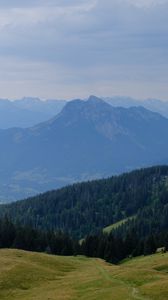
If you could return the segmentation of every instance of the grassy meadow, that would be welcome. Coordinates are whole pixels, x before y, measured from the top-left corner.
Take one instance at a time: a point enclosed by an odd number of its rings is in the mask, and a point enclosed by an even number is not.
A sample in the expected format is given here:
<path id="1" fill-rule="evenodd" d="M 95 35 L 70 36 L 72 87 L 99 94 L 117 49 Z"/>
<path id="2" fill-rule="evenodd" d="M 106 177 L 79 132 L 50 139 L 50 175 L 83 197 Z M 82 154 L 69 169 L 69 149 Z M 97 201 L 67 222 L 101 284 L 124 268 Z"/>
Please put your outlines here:
<path id="1" fill-rule="evenodd" d="M 158 254 L 151 256 L 138 258 L 126 261 L 118 266 L 110 265 L 99 259 L 91 259 L 83 257 L 61 257 L 43 254 L 14 250 L 0 250 L 0 300 L 75 300 L 79 299 L 88 300 L 101 300 L 105 299 L 118 300 L 132 300 L 130 299 L 148 300 L 152 299 L 157 300 L 168 300 L 168 254 Z"/>

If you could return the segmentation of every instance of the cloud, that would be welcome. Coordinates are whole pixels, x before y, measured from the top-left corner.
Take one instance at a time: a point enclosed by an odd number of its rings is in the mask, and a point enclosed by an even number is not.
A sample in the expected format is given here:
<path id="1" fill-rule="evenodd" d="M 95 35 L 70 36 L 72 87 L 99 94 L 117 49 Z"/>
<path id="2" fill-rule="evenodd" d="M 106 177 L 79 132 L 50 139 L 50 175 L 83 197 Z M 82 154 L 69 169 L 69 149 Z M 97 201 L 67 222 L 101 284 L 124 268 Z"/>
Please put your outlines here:
<path id="1" fill-rule="evenodd" d="M 1 70 L 0 75 L 2 96 L 19 97 L 31 93 L 37 96 L 52 97 L 78 97 L 98 91 L 107 94 L 128 92 L 130 95 L 155 96 L 167 97 L 168 91 L 165 82 L 168 76 L 167 66 L 168 62 L 168 43 L 167 39 L 168 27 L 167 23 L 168 13 L 168 1 L 158 0 L 89 0 L 78 0 L 31 1 L 8 0 L 0 2 L 0 52 Z M 7 90 L 8 84 L 11 88 Z M 157 86 L 159 92 L 156 94 Z"/>
<path id="2" fill-rule="evenodd" d="M 168 2 L 168 0 L 127 0 L 133 5 L 141 8 L 146 7 L 148 7 L 162 5 Z"/>

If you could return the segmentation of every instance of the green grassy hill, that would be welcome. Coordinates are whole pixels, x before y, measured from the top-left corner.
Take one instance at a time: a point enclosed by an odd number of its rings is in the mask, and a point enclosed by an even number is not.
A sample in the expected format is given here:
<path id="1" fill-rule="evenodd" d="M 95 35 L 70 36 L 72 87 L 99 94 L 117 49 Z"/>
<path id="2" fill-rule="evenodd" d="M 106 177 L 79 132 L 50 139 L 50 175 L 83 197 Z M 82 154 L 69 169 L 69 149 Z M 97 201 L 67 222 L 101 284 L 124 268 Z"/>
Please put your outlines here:
<path id="1" fill-rule="evenodd" d="M 90 259 L 83 257 L 60 257 L 36 253 L 31 253 L 15 250 L 0 250 L 0 300 L 63 300 L 75 300 L 79 299 L 88 300 L 124 300 L 139 299 L 143 300 L 148 299 L 167 300 L 168 290 L 168 254 L 159 254 L 146 257 L 142 257 L 125 262 L 118 266 L 110 265 L 99 259 Z"/>

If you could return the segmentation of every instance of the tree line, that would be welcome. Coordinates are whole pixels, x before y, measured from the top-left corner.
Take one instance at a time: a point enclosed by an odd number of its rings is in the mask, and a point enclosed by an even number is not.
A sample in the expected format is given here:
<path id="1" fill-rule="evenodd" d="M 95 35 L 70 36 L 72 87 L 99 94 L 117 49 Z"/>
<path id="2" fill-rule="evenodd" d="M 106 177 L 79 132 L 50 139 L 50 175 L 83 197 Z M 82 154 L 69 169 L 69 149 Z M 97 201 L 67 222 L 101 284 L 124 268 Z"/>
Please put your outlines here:
<path id="1" fill-rule="evenodd" d="M 73 255 L 78 252 L 78 243 L 69 236 L 61 231 L 43 231 L 35 229 L 30 226 L 23 226 L 18 223 L 14 224 L 8 217 L 6 217 L 0 220 L 0 248 L 13 248 L 25 250 L 30 251 L 41 252 L 45 252 L 50 254 L 63 255 Z"/>
<path id="2" fill-rule="evenodd" d="M 111 263 L 117 263 L 126 258 L 142 255 L 147 255 L 155 253 L 158 247 L 165 247 L 168 251 L 168 231 L 157 234 L 146 236 L 146 238 L 139 238 L 135 231 L 128 232 L 124 239 L 118 236 L 113 233 L 107 234 L 100 233 L 95 235 L 89 235 L 81 242 L 71 237 L 67 234 L 61 231 L 43 231 L 35 229 L 29 226 L 21 226 L 19 223 L 15 224 L 7 217 L 0 220 L 0 248 L 12 248 L 25 250 L 29 251 L 44 252 L 49 254 L 69 256 L 76 255 L 84 255 L 90 257 L 99 257 Z"/>

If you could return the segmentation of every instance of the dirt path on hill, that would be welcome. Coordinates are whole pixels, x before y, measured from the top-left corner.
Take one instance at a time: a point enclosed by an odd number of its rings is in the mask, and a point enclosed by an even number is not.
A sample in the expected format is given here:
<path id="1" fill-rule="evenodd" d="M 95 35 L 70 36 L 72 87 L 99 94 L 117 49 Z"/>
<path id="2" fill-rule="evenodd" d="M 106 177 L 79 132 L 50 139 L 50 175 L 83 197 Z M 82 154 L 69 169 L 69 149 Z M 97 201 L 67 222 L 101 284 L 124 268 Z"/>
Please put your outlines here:
<path id="1" fill-rule="evenodd" d="M 130 284 L 118 279 L 114 278 L 111 277 L 109 273 L 104 267 L 99 264 L 100 265 L 96 264 L 98 265 L 96 266 L 99 271 L 105 280 L 106 279 L 108 281 L 113 282 L 111 283 L 117 282 L 118 284 L 122 284 L 124 286 L 128 288 L 130 288 L 130 296 L 131 296 L 130 300 L 132 299 L 139 300 L 149 300 L 151 299 L 144 297 L 146 296 L 141 295 L 139 290 L 137 289 L 139 288 L 134 287 Z"/>

